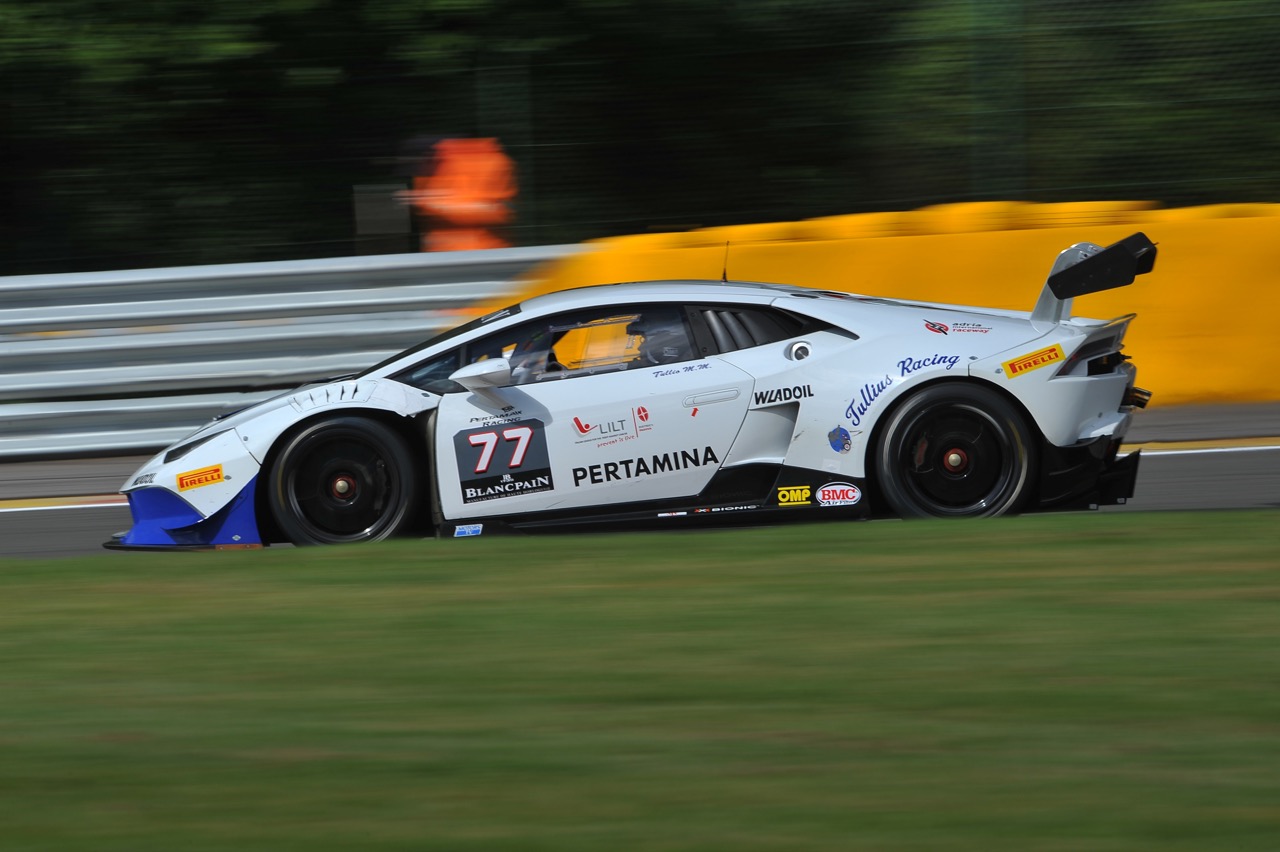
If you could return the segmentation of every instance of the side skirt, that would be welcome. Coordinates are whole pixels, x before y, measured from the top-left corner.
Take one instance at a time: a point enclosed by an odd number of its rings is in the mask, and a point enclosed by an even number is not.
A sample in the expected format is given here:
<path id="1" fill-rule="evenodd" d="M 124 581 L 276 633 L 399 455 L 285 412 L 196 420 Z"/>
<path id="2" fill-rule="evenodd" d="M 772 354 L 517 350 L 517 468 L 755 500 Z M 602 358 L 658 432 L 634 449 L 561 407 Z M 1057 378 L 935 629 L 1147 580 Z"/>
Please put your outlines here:
<path id="1" fill-rule="evenodd" d="M 578 530 L 651 529 L 738 524 L 767 524 L 795 520 L 849 520 L 869 517 L 871 508 L 864 480 L 835 476 L 827 472 L 777 465 L 750 465 L 720 470 L 700 495 L 670 500 L 633 502 L 508 516 L 501 518 L 464 518 L 437 522 L 437 537 L 465 537 L 496 534 Z"/>

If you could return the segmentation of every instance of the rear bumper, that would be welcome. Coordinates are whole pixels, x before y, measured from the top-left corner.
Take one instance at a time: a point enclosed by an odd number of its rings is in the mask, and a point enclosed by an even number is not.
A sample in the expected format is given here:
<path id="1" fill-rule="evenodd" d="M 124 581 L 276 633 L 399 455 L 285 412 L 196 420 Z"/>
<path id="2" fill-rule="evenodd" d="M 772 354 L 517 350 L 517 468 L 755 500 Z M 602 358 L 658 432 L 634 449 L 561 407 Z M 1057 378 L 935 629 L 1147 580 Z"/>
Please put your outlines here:
<path id="1" fill-rule="evenodd" d="M 1100 438 L 1085 445 L 1066 448 L 1043 445 L 1038 509 L 1078 509 L 1125 503 L 1134 494 L 1140 459 L 1140 450 L 1118 458 L 1119 438 Z"/>
<path id="2" fill-rule="evenodd" d="M 1097 505 L 1108 505 L 1123 504 L 1134 495 L 1140 460 L 1141 450 L 1136 450 L 1114 461 L 1100 476 L 1099 481 Z"/>

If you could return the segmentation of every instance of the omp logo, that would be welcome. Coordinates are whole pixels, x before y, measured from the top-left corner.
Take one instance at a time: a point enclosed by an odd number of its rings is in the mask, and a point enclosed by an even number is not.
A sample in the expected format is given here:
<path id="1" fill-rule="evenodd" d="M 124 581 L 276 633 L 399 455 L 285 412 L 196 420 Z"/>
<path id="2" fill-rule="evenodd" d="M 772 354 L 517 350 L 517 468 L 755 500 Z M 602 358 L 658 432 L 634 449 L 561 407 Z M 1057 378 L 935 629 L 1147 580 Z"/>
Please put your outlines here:
<path id="1" fill-rule="evenodd" d="M 179 491 L 185 491 L 224 481 L 223 467 L 219 464 L 179 474 L 177 478 L 177 484 Z"/>
<path id="2" fill-rule="evenodd" d="M 1037 351 L 1002 363 L 1007 377 L 1011 378 L 1042 367 L 1054 362 L 1065 360 L 1065 354 L 1060 344 L 1056 344 Z"/>
<path id="3" fill-rule="evenodd" d="M 806 485 L 800 486 L 779 487 L 777 490 L 777 502 L 779 506 L 800 505 L 808 505 L 812 494 L 812 490 L 810 486 Z"/>

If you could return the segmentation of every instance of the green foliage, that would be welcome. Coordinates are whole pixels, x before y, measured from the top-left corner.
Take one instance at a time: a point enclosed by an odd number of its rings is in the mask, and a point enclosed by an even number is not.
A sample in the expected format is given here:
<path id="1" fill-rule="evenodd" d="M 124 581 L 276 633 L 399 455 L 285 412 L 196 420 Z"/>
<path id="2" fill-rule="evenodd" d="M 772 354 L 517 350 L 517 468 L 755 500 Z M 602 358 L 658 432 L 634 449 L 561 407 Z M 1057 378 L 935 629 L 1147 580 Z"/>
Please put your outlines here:
<path id="1" fill-rule="evenodd" d="M 1273 200 L 1280 187 L 1280 70 L 1271 59 L 1280 17 L 1262 0 L 1060 4 L 1043 0 L 859 0 L 665 1 L 641 5 L 613 0 L 289 0 L 105 4 L 91 0 L 0 0 L 0 73 L 4 88 L 0 273 L 347 255 L 366 250 L 353 240 L 352 187 L 404 181 L 392 162 L 401 144 L 415 135 L 496 135 L 516 158 L 522 180 L 514 242 L 539 245 L 655 229 L 789 219 L 984 198 L 1047 200 L 1144 198 L 1169 204 Z"/>

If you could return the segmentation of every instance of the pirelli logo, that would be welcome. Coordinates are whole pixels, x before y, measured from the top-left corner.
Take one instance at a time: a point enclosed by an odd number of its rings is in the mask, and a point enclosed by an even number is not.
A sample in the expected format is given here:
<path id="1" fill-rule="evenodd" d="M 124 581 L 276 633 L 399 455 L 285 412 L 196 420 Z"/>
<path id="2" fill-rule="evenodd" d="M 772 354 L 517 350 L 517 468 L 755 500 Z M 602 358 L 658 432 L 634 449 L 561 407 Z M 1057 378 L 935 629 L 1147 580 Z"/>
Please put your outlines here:
<path id="1" fill-rule="evenodd" d="M 179 474 L 177 478 L 177 485 L 180 492 L 224 481 L 222 465 L 219 464 Z"/>
<path id="2" fill-rule="evenodd" d="M 1056 344 L 1002 363 L 1007 378 L 1013 378 L 1033 370 L 1038 369 L 1051 363 L 1065 360 L 1065 353 L 1060 345 Z"/>

